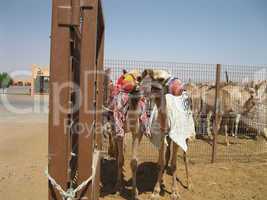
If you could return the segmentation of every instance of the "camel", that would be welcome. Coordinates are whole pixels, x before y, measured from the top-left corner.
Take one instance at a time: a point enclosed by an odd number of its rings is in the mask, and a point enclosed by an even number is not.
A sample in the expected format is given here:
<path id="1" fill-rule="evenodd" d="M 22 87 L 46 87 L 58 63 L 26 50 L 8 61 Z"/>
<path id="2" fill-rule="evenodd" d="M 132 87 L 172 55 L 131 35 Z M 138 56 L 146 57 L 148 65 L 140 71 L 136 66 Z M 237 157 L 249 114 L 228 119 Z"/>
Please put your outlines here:
<path id="1" fill-rule="evenodd" d="M 263 80 L 265 81 L 262 81 L 255 85 L 256 94 L 258 98 L 263 99 L 266 97 L 267 93 L 267 80 Z"/>
<path id="2" fill-rule="evenodd" d="M 190 82 L 190 83 L 185 84 L 185 89 L 188 93 L 191 99 L 192 105 L 192 110 L 196 128 L 197 130 L 197 132 L 202 133 L 206 131 L 207 130 L 203 130 L 203 125 L 202 118 L 201 120 L 203 114 L 206 114 L 200 111 L 202 111 L 202 94 L 204 94 L 206 90 L 207 90 L 211 87 L 209 85 L 205 84 L 197 84 L 199 85 Z M 209 128 L 208 130 L 208 135 L 211 139 L 212 137 L 211 131 Z M 211 120 L 206 120 L 208 126 L 210 126 L 210 124 Z M 211 119 L 210 113 L 207 114 L 210 114 L 206 117 L 209 119 Z"/>
<path id="3" fill-rule="evenodd" d="M 145 70 L 142 74 L 142 79 L 140 87 L 145 87 L 148 94 L 145 95 L 149 97 L 149 101 L 154 102 L 158 109 L 158 119 L 160 126 L 161 136 L 161 142 L 159 152 L 159 158 L 158 163 L 159 171 L 156 185 L 153 192 L 152 197 L 153 200 L 159 199 L 160 197 L 161 184 L 163 180 L 163 175 L 165 170 L 168 165 L 170 159 L 170 155 L 171 147 L 172 146 L 172 153 L 171 164 L 170 169 L 172 177 L 172 188 L 171 193 L 172 191 L 171 198 L 174 200 L 179 199 L 180 197 L 177 187 L 176 171 L 177 167 L 177 159 L 178 145 L 174 142 L 170 145 L 171 141 L 169 137 L 167 140 L 169 144 L 166 149 L 165 139 L 168 134 L 170 127 L 168 127 L 166 111 L 166 98 L 165 94 L 169 92 L 167 88 L 166 83 L 171 77 L 169 73 L 163 70 L 155 70 L 151 69 Z M 188 189 L 191 189 L 192 185 L 191 184 L 188 167 L 188 161 L 186 152 L 183 153 L 185 167 L 186 171 L 187 183 Z"/>
<path id="4" fill-rule="evenodd" d="M 255 90 L 251 88 L 247 87 L 239 86 L 233 83 L 220 83 L 221 90 L 221 94 L 219 99 L 220 103 L 220 107 L 219 109 L 220 113 L 219 118 L 219 128 L 224 128 L 225 140 L 226 144 L 229 145 L 229 141 L 228 136 L 229 134 L 233 136 L 237 137 L 238 130 L 240 121 L 243 113 L 247 110 L 251 108 L 253 101 L 255 104 Z M 206 117 L 207 131 L 208 135 L 212 140 L 212 120 L 214 109 L 215 91 L 215 87 L 210 86 L 206 85 L 202 85 L 198 86 L 191 83 L 186 85 L 186 88 L 192 99 L 192 108 L 196 117 L 195 121 L 198 122 L 200 114 L 204 114 L 208 117 Z M 203 125 L 198 123 L 200 127 Z"/>
<path id="5" fill-rule="evenodd" d="M 159 120 L 161 127 L 162 138 L 161 142 L 161 146 L 159 152 L 159 173 L 156 186 L 153 192 L 152 199 L 158 199 L 159 195 L 162 177 L 164 172 L 168 165 L 170 158 L 171 152 L 171 147 L 172 145 L 172 152 L 171 167 L 170 167 L 173 178 L 172 195 L 172 199 L 179 199 L 179 194 L 177 190 L 176 170 L 177 156 L 178 146 L 174 143 L 171 145 L 171 141 L 168 137 L 168 146 L 166 149 L 165 142 L 165 134 L 168 130 L 166 122 L 166 105 L 164 96 L 158 96 L 153 99 L 152 96 L 157 95 L 157 93 L 151 85 L 146 83 L 142 80 L 142 84 L 136 83 L 140 85 L 140 87 L 133 91 L 129 97 L 129 109 L 127 113 L 127 120 L 124 121 L 124 129 L 125 133 L 130 130 L 132 137 L 132 156 L 131 160 L 132 180 L 132 194 L 133 199 L 138 199 L 138 193 L 136 185 L 136 176 L 138 165 L 138 159 L 137 154 L 138 148 L 144 134 L 144 131 L 141 131 L 140 115 L 142 114 L 138 105 L 139 100 L 145 96 L 150 101 L 154 101 L 159 109 Z M 113 192 L 122 190 L 122 180 L 123 174 L 122 170 L 124 162 L 123 149 L 123 137 L 119 137 L 112 141 L 115 141 L 115 146 L 117 150 L 117 169 L 118 173 L 117 182 Z M 159 85 L 162 84 L 161 80 L 167 80 L 170 76 L 167 72 L 163 71 L 154 71 L 152 79 L 156 81 Z M 191 182 L 189 178 L 188 162 L 186 152 L 184 152 L 184 159 L 185 167 L 186 171 L 187 183 L 189 190 L 191 187 Z M 136 75 L 136 80 L 139 80 L 140 76 L 137 72 Z M 161 89 L 156 91 L 163 91 L 161 87 Z M 143 73 L 143 79 L 145 74 Z M 144 93 L 144 96 L 141 94 Z M 159 72 L 158 74 L 155 72 Z"/>
<path id="6" fill-rule="evenodd" d="M 267 106 L 267 96 L 266 94 L 261 97 L 257 96 L 259 97 L 255 99 L 251 99 L 251 100 L 247 102 L 247 106 L 245 106 L 249 108 L 245 110 L 242 115 L 241 121 L 246 127 L 246 129 L 251 131 L 254 132 L 256 137 L 255 138 L 260 135 L 261 135 L 266 138 L 267 138 L 267 120 L 266 116 Z"/>
<path id="7" fill-rule="evenodd" d="M 123 126 L 124 134 L 126 134 L 130 131 L 132 135 L 132 156 L 130 165 L 132 172 L 132 195 L 133 199 L 138 199 L 138 193 L 136 183 L 136 176 L 138 165 L 138 160 L 137 155 L 138 147 L 141 141 L 144 134 L 149 134 L 145 130 L 141 130 L 141 126 L 142 120 L 140 119 L 146 110 L 142 110 L 140 105 L 141 99 L 144 100 L 141 92 L 139 88 L 139 83 L 141 76 L 141 72 L 140 74 L 138 70 L 134 70 L 129 72 L 124 71 L 124 76 L 130 75 L 130 76 L 134 77 L 135 81 L 135 88 L 129 93 L 128 98 L 127 111 L 125 114 L 125 118 L 123 121 Z M 123 142 L 124 137 L 117 137 L 114 134 L 115 130 L 113 125 L 116 123 L 113 117 L 115 116 L 110 113 L 114 113 L 114 110 L 106 108 L 111 115 L 110 115 L 107 125 L 106 123 L 107 128 L 106 129 L 108 133 L 109 137 L 110 146 L 109 150 L 113 156 L 116 156 L 117 164 L 117 172 L 118 172 L 116 185 L 113 190 L 115 192 L 120 192 L 123 187 L 123 178 L 124 152 L 124 140 Z"/>

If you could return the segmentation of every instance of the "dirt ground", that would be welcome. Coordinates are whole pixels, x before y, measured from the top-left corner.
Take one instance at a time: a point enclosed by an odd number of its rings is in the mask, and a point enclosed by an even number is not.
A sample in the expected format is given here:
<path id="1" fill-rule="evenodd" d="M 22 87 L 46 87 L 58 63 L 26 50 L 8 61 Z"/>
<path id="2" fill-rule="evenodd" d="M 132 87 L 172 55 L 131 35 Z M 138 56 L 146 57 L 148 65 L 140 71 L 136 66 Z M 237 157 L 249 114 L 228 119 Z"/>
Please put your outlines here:
<path id="1" fill-rule="evenodd" d="M 196 140 L 190 143 L 189 148 L 189 168 L 193 186 L 192 190 L 188 191 L 186 187 L 185 169 L 181 151 L 179 152 L 178 159 L 177 179 L 178 183 L 178 188 L 182 199 L 191 200 L 204 200 L 208 199 L 217 200 L 221 199 L 228 200 L 262 200 L 266 199 L 267 191 L 267 153 L 258 153 L 261 152 L 266 152 L 267 145 L 265 140 L 262 137 L 255 140 L 247 138 L 230 138 L 231 145 L 227 146 L 224 142 L 224 136 L 218 136 L 219 141 L 217 159 L 218 163 L 214 164 L 210 164 L 211 154 L 211 146 L 209 141 L 203 140 Z M 114 159 L 107 158 L 102 164 L 102 183 L 101 200 L 124 199 L 131 199 L 131 180 L 130 159 L 131 151 L 129 147 L 131 143 L 131 136 L 126 137 L 125 150 L 124 181 L 124 190 L 119 194 L 113 194 L 112 189 L 116 182 L 116 163 Z M 158 157 L 156 150 L 145 138 L 139 148 L 139 153 L 140 163 L 137 175 L 137 186 L 140 194 L 140 198 L 145 200 L 150 198 L 157 179 L 157 167 L 156 162 Z M 170 175 L 167 171 L 164 178 L 164 186 L 161 192 L 161 199 L 170 199 L 171 185 L 172 181 Z"/>
<path id="2" fill-rule="evenodd" d="M 1 108 L 0 104 L 0 188 L 0 199 L 7 200 L 47 200 L 48 193 L 47 188 L 47 180 L 44 175 L 44 171 L 47 166 L 47 149 L 48 145 L 47 136 L 48 131 L 47 126 L 47 114 L 17 115 L 12 115 Z M 191 157 L 189 166 L 193 184 L 193 191 L 187 191 L 185 184 L 185 172 L 183 163 L 179 157 L 177 178 L 179 179 L 179 190 L 182 199 L 191 200 L 205 200 L 209 199 L 214 200 L 224 199 L 235 200 L 265 200 L 267 195 L 267 154 L 261 154 L 255 159 L 244 159 L 240 161 L 220 161 L 216 164 L 208 164 L 208 161 L 203 154 L 203 159 L 197 159 L 206 148 L 210 150 L 210 145 L 203 141 L 197 141 L 191 151 Z M 121 195 L 111 194 L 110 191 L 116 180 L 115 160 L 103 160 L 102 167 L 102 180 L 101 199 L 109 200 L 116 199 L 130 199 L 131 195 L 130 191 L 131 187 L 131 175 L 129 165 L 129 160 L 127 158 L 124 169 L 124 174 L 125 188 Z M 138 171 L 138 177 L 137 182 L 140 193 L 140 197 L 145 200 L 149 198 L 156 181 L 157 168 L 155 164 L 155 157 L 148 158 L 141 152 L 143 155 Z M 252 140 L 238 140 L 232 142 L 233 144 L 229 147 L 225 147 L 222 143 L 219 149 L 239 149 L 239 144 L 246 143 L 247 153 L 254 149 L 256 141 Z M 171 179 L 169 175 L 165 175 L 165 188 L 162 192 L 162 199 L 169 199 Z M 201 145 L 202 149 L 199 154 L 195 153 Z M 154 151 L 152 148 L 148 151 L 152 156 Z M 126 149 L 126 155 L 130 155 L 129 149 Z M 266 142 L 261 144 L 266 149 Z"/>
<path id="3" fill-rule="evenodd" d="M 44 171 L 47 166 L 47 123 L 0 123 L 0 164 L 0 199 L 7 200 L 26 200 L 47 199 L 47 183 L 46 178 L 44 175 Z"/>
<path id="4" fill-rule="evenodd" d="M 47 132 L 48 134 L 47 114 L 42 113 L 30 114 L 15 114 L 10 112 L 5 109 L 0 99 L 0 177 L 0 199 L 3 200 L 46 200 L 48 195 L 47 182 L 44 172 L 47 167 L 48 137 Z M 29 107 L 34 101 L 30 96 L 15 95 L 10 98 L 10 102 L 18 108 L 21 107 Z"/>
<path id="5" fill-rule="evenodd" d="M 209 164 L 191 164 L 190 169 L 193 185 L 192 191 L 187 191 L 185 183 L 185 170 L 181 163 L 179 163 L 178 171 L 177 175 L 179 182 L 178 186 L 181 197 L 181 199 L 192 200 L 220 199 L 231 200 L 249 200 L 253 199 L 258 200 L 262 200 L 266 199 L 267 192 L 266 188 L 267 182 L 267 161 L 265 157 L 265 162 L 257 163 L 239 163 L 233 162 L 229 163 Z M 141 199 L 150 199 L 151 193 L 156 181 L 156 167 L 154 163 L 143 163 L 139 168 L 137 181 Z M 130 199 L 131 195 L 131 175 L 129 172 L 129 162 L 125 167 L 125 188 L 120 195 L 110 194 L 112 186 L 115 182 L 115 176 L 110 177 L 110 174 L 114 174 L 116 172 L 112 167 L 106 168 L 105 173 L 109 178 L 101 176 L 107 181 L 102 189 L 101 199 L 109 200 L 116 199 Z M 165 175 L 165 187 L 162 191 L 162 199 L 170 199 L 171 178 L 169 175 Z M 107 171 L 114 171 L 110 173 Z"/>

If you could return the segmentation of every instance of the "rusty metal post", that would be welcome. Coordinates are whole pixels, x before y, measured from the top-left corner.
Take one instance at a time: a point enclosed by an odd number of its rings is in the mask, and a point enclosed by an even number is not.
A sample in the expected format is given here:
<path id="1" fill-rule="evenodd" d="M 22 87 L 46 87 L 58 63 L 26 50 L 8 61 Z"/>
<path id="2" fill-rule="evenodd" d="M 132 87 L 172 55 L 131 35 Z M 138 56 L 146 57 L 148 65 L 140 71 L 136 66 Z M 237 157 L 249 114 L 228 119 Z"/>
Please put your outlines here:
<path id="1" fill-rule="evenodd" d="M 215 98 L 214 109 L 215 119 L 213 124 L 214 129 L 213 130 L 213 137 L 212 154 L 212 162 L 213 164 L 216 160 L 217 148 L 217 137 L 219 129 L 221 115 L 220 114 L 220 84 L 221 70 L 221 66 L 222 65 L 218 64 L 216 66 L 216 87 Z"/>
<path id="2" fill-rule="evenodd" d="M 79 184 L 88 179 L 92 174 L 92 162 L 93 154 L 94 150 L 93 135 L 95 128 L 94 126 L 95 122 L 94 123 L 95 113 L 94 115 L 95 107 L 94 99 L 95 83 L 94 76 L 96 65 L 96 49 L 97 27 L 98 0 L 90 0 L 86 1 L 84 0 L 81 5 L 82 7 L 82 15 L 83 19 L 82 30 L 81 52 L 80 75 L 80 87 L 81 93 L 79 119 L 81 125 L 92 127 L 89 129 L 84 129 L 80 131 L 79 138 L 79 145 L 78 168 L 79 172 L 78 183 Z M 92 183 L 90 183 L 84 190 L 79 193 L 79 199 L 87 198 L 87 200 L 91 200 L 93 188 L 92 187 Z"/>
<path id="3" fill-rule="evenodd" d="M 100 23 L 99 22 L 98 38 L 98 42 L 97 65 L 96 72 L 97 70 L 96 77 L 97 82 L 96 101 L 96 112 L 97 110 L 96 117 L 96 126 L 97 124 L 95 136 L 96 142 L 96 147 L 98 150 L 102 150 L 102 134 L 103 136 L 102 129 L 103 122 L 102 113 L 102 108 L 104 101 L 104 53 L 104 24 Z M 101 22 L 102 20 L 98 21 Z"/>
<path id="4" fill-rule="evenodd" d="M 65 122 L 68 118 L 68 113 L 60 109 L 60 105 L 65 110 L 69 110 L 69 99 L 70 95 L 68 85 L 60 89 L 68 81 L 70 76 L 69 72 L 70 67 L 70 63 L 69 59 L 70 55 L 70 47 L 69 43 L 70 35 L 70 31 L 69 27 L 61 26 L 59 24 L 59 7 L 66 7 L 70 6 L 71 2 L 70 0 L 53 0 L 52 17 L 51 47 L 50 80 L 49 112 L 49 145 L 48 149 L 49 153 L 48 169 L 50 174 L 65 191 L 67 189 L 68 177 L 68 156 L 70 153 L 68 150 L 68 134 L 65 133 L 65 128 L 64 126 Z M 62 199 L 62 198 L 56 189 L 49 182 L 49 200 Z"/>

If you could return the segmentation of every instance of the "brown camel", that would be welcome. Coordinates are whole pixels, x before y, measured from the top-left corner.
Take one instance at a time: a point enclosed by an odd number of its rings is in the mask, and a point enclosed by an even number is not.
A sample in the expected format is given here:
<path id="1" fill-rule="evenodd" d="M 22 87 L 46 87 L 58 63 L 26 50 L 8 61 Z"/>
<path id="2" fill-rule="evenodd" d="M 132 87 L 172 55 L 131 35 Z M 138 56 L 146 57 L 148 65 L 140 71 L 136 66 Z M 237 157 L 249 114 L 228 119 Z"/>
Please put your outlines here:
<path id="1" fill-rule="evenodd" d="M 139 89 L 139 83 L 141 76 L 141 72 L 140 74 L 138 70 L 134 70 L 129 72 L 125 72 L 125 75 L 129 74 L 134 77 L 136 81 L 136 85 L 134 90 L 129 93 L 128 108 L 126 115 L 126 119 L 123 123 L 123 128 L 126 135 L 130 131 L 132 135 L 132 156 L 130 165 L 132 172 L 132 195 L 133 199 L 138 199 L 138 193 L 136 185 L 136 176 L 138 165 L 138 160 L 137 155 L 138 147 L 140 143 L 143 136 L 144 132 L 140 130 L 140 119 L 141 111 L 138 106 L 138 104 L 142 95 Z M 117 137 L 113 134 L 115 133 L 114 126 L 115 121 L 111 114 L 109 119 L 106 124 L 107 128 L 106 129 L 108 133 L 109 137 L 109 153 L 114 156 L 116 156 L 117 164 L 117 172 L 118 172 L 116 184 L 114 188 L 114 192 L 120 192 L 123 188 L 123 176 L 124 154 L 124 144 L 123 137 Z M 112 113 L 112 110 L 107 110 L 111 113 Z"/>

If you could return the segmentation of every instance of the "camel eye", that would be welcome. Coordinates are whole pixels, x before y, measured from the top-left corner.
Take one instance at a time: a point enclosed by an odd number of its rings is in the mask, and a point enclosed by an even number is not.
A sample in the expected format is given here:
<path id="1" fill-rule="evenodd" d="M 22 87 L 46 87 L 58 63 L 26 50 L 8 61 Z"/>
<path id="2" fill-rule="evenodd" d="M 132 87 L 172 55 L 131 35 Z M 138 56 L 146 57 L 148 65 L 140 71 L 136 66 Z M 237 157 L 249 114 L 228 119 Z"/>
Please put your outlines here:
<path id="1" fill-rule="evenodd" d="M 162 83 L 166 80 L 164 78 L 160 78 L 157 80 L 161 83 Z"/>
<path id="2" fill-rule="evenodd" d="M 137 78 L 138 83 L 139 81 L 140 83 L 142 79 L 139 75 Z"/>

